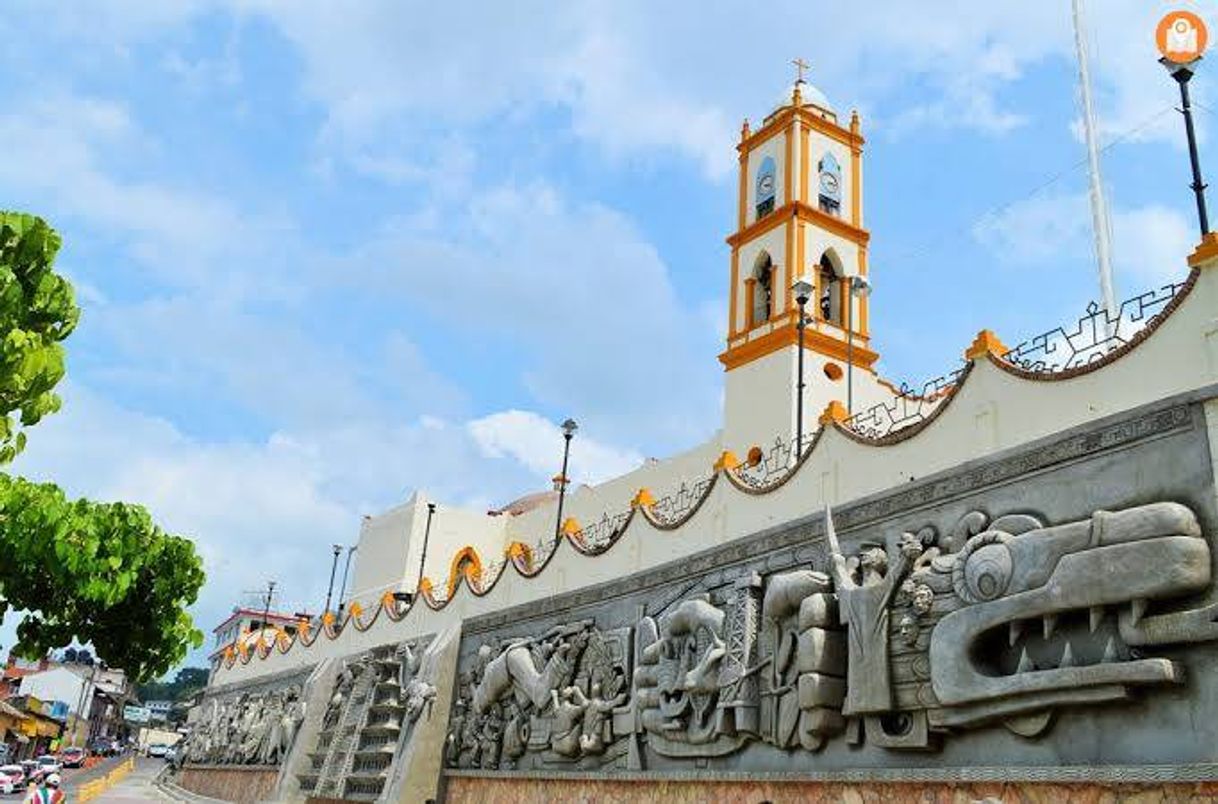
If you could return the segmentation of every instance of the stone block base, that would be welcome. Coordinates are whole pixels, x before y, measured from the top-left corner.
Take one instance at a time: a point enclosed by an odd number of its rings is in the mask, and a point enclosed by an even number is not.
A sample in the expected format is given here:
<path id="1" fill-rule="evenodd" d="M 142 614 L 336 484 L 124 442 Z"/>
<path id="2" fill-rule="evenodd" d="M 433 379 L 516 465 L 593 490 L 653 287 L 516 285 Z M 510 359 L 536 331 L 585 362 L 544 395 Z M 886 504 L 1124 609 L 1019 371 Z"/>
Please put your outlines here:
<path id="1" fill-rule="evenodd" d="M 1218 796 L 1218 783 L 1164 783 L 1136 785 L 1019 782 L 997 783 L 880 783 L 788 781 L 630 780 L 527 778 L 495 779 L 451 776 L 447 779 L 447 803 L 514 804 L 521 802 L 613 802 L 671 802 L 679 804 L 889 804 L 893 802 L 916 802 L 920 804 L 963 804 L 1011 802 L 1027 804 L 1115 804 L 1121 802 L 1144 804 L 1213 802 Z"/>
<path id="2" fill-rule="evenodd" d="M 238 804 L 252 804 L 270 799 L 274 793 L 278 777 L 278 766 L 262 767 L 212 766 L 189 766 L 182 768 L 174 779 L 176 785 L 192 793 Z"/>

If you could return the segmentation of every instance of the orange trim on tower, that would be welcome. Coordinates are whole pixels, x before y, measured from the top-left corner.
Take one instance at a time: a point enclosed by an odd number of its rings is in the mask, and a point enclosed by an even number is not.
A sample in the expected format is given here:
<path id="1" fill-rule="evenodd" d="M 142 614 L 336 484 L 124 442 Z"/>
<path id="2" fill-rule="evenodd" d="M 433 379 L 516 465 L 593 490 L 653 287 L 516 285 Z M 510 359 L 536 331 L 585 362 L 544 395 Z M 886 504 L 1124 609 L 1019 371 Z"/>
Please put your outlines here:
<path id="1" fill-rule="evenodd" d="M 783 190 L 784 202 L 789 203 L 796 201 L 792 179 L 793 151 L 794 145 L 789 130 L 784 133 L 784 150 L 785 154 L 784 165 L 784 183 Z"/>
<path id="2" fill-rule="evenodd" d="M 801 168 L 800 173 L 800 199 L 806 201 L 810 198 L 809 193 L 808 184 L 810 171 L 809 152 L 809 129 L 800 125 L 800 164 Z"/>
<path id="3" fill-rule="evenodd" d="M 857 331 L 866 338 L 869 334 L 869 296 L 863 296 L 859 301 L 859 311 Z M 868 271 L 867 260 L 867 253 L 865 247 L 859 247 L 857 252 L 858 254 L 858 270 L 860 275 L 866 276 Z"/>
<path id="4" fill-rule="evenodd" d="M 787 323 L 764 335 L 728 349 L 718 357 L 721 363 L 725 366 L 725 370 L 731 370 L 785 347 L 797 345 L 798 333 L 793 321 L 790 316 Z M 847 348 L 844 337 L 838 338 L 810 328 L 805 330 L 805 349 L 844 362 L 847 357 Z M 853 347 L 853 361 L 855 366 L 869 371 L 879 356 L 856 338 Z"/>
<path id="5" fill-rule="evenodd" d="M 755 298 L 755 291 L 756 277 L 750 276 L 744 280 L 745 290 L 745 330 L 751 329 L 757 324 L 754 320 Z"/>
<path id="6" fill-rule="evenodd" d="M 792 107 L 787 107 L 774 113 L 761 128 L 753 131 L 737 145 L 738 151 L 749 151 L 772 136 L 778 131 L 789 124 L 794 115 L 798 114 L 803 125 L 849 147 L 859 147 L 865 143 L 865 139 L 860 134 L 854 133 L 808 109 L 796 109 Z"/>
<path id="7" fill-rule="evenodd" d="M 729 325 L 728 329 L 729 339 L 738 333 L 737 323 L 738 319 L 737 311 L 739 272 L 739 249 L 733 246 L 731 254 L 730 283 L 729 294 Z"/>
<path id="8" fill-rule="evenodd" d="M 859 228 L 836 216 L 827 214 L 812 206 L 801 202 L 796 202 L 780 207 L 770 214 L 726 238 L 728 245 L 737 246 L 777 227 L 793 216 L 816 225 L 820 228 L 849 240 L 857 245 L 864 246 L 869 241 L 870 235 L 866 230 Z"/>
<path id="9" fill-rule="evenodd" d="M 739 188 L 738 211 L 738 229 L 742 229 L 746 226 L 747 216 L 748 178 L 748 156 L 747 152 L 741 152 L 739 162 Z"/>
<path id="10" fill-rule="evenodd" d="M 786 243 L 786 265 L 783 276 L 784 283 L 783 304 L 783 311 L 791 310 L 793 303 L 792 292 L 793 276 L 797 269 L 795 257 L 795 231 L 799 221 L 793 218 L 788 221 Z"/>

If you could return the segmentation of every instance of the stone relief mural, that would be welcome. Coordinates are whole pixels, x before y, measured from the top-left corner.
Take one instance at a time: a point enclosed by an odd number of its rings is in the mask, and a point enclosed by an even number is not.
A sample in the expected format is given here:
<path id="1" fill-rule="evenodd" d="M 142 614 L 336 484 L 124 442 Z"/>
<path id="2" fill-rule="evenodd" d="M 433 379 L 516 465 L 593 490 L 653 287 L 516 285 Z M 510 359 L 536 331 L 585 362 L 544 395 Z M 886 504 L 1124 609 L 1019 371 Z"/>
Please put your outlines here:
<path id="1" fill-rule="evenodd" d="M 619 738 L 632 732 L 631 711 L 626 705 L 629 695 L 630 627 L 601 632 L 588 620 L 552 629 L 538 637 L 480 645 L 473 666 L 458 678 L 460 694 L 456 700 L 445 748 L 445 764 L 456 768 L 509 769 L 576 762 L 596 766 L 619 759 L 627 747 Z"/>
<path id="2" fill-rule="evenodd" d="M 705 761 L 761 745 L 813 756 L 835 742 L 892 751 L 934 751 L 966 730 L 998 726 L 1028 741 L 1044 736 L 1059 713 L 1072 708 L 1127 702 L 1140 691 L 1182 684 L 1186 669 L 1179 659 L 1151 656 L 1150 649 L 1218 639 L 1218 603 L 1181 609 L 1170 600 L 1211 592 L 1211 550 L 1192 509 L 1174 502 L 1158 502 L 1053 525 L 1021 512 L 995 517 L 971 511 L 943 531 L 927 526 L 842 549 L 828 511 L 817 565 L 772 572 L 746 571 L 709 591 L 697 591 L 697 583 L 619 628 L 620 613 L 554 627 L 537 637 L 486 638 L 466 651 L 445 749 L 446 766 L 461 769 L 646 768 L 647 756 Z"/>
<path id="3" fill-rule="evenodd" d="M 381 799 L 393 774 L 395 763 L 418 721 L 432 716 L 432 705 L 436 696 L 435 659 L 424 640 L 414 640 L 396 645 L 385 646 L 345 660 L 338 672 L 322 717 L 316 743 L 309 753 L 307 770 L 297 775 L 302 793 L 308 796 L 374 801 Z"/>
<path id="4" fill-rule="evenodd" d="M 292 684 L 282 689 L 240 693 L 226 699 L 214 699 L 204 704 L 201 718 L 194 726 L 177 755 L 178 764 L 278 765 L 290 750 L 306 711 L 300 684 Z"/>

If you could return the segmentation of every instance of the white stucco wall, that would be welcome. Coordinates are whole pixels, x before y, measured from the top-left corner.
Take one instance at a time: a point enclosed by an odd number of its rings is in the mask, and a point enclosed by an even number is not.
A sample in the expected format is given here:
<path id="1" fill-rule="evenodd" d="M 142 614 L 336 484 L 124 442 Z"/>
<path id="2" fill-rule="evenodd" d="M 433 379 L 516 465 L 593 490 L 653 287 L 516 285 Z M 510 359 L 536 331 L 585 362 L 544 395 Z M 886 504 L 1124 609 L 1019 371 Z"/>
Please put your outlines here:
<path id="1" fill-rule="evenodd" d="M 950 404 L 932 424 L 904 442 L 882 447 L 856 443 L 835 430 L 826 432 L 801 470 L 779 490 L 760 496 L 745 495 L 721 479 L 695 517 L 676 532 L 659 531 L 637 516 L 618 544 L 601 556 L 585 557 L 564 544 L 545 571 L 529 580 L 511 570 L 487 595 L 479 598 L 464 588 L 439 612 L 418 604 L 396 625 L 384 618 L 365 634 L 349 628 L 336 640 L 321 639 L 309 649 L 297 643 L 285 654 L 218 671 L 216 683 L 236 681 L 412 636 L 436 632 L 465 618 L 621 577 L 781 523 L 905 483 L 918 478 L 1103 417 L 1218 382 L 1218 266 L 1204 268 L 1193 291 L 1152 336 L 1116 362 L 1078 377 L 1045 382 L 1012 376 L 982 357 Z M 632 493 L 642 474 L 572 495 L 570 511 L 582 521 L 594 521 L 598 504 L 616 512 Z M 659 486 L 664 478 L 695 471 L 702 462 L 701 476 L 711 473 L 709 458 L 718 446 L 705 445 L 669 465 L 646 467 L 651 486 Z M 553 507 L 532 512 L 529 523 L 553 523 Z M 1211 425 L 1211 451 L 1218 455 L 1215 428 Z"/>
<path id="2" fill-rule="evenodd" d="M 88 681 L 70 670 L 60 667 L 21 677 L 17 694 L 31 695 L 45 702 L 60 701 L 67 703 L 70 712 L 76 713 L 81 704 L 81 694 Z M 91 688 L 90 693 L 84 698 L 86 706 L 92 699 Z"/>

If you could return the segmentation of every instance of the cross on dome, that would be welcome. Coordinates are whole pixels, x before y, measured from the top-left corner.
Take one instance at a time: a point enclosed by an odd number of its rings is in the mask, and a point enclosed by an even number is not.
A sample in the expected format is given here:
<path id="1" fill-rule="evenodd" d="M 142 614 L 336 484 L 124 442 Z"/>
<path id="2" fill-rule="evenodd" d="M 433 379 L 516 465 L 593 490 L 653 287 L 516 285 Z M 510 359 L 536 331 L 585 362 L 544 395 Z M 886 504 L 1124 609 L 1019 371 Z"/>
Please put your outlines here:
<path id="1" fill-rule="evenodd" d="M 800 84 L 805 83 L 803 74 L 805 69 L 810 69 L 810 64 L 809 64 L 798 57 L 792 60 L 792 64 L 796 67 L 797 73 L 796 84 Z"/>

